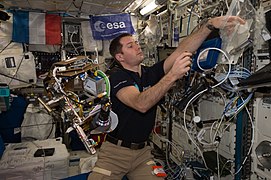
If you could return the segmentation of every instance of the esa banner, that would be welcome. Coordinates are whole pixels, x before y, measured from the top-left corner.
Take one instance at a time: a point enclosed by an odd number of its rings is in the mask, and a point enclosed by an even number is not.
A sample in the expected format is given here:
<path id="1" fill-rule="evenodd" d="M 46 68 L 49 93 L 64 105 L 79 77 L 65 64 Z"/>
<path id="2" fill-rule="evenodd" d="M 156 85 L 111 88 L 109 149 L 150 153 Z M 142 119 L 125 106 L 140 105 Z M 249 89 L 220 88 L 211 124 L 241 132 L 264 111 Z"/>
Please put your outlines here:
<path id="1" fill-rule="evenodd" d="M 131 18 L 129 14 L 117 14 L 115 15 L 110 15 L 94 16 L 90 16 L 90 21 L 92 33 L 95 40 L 109 40 L 114 38 L 123 33 L 128 33 L 133 34 L 135 33 L 134 29 L 132 25 Z"/>

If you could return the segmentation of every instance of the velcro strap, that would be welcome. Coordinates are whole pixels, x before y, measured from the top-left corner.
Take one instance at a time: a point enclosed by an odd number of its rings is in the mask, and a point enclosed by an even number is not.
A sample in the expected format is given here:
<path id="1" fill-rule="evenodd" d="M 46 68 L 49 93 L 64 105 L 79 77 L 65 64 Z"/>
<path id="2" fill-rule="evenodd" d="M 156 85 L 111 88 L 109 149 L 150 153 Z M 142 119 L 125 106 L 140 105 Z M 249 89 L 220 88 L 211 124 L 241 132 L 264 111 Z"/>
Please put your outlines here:
<path id="1" fill-rule="evenodd" d="M 152 159 L 151 161 L 149 161 L 145 164 L 149 165 L 153 165 L 156 164 Z"/>
<path id="2" fill-rule="evenodd" d="M 111 176 L 111 171 L 97 167 L 94 167 L 92 171 L 95 172 L 109 176 Z"/>

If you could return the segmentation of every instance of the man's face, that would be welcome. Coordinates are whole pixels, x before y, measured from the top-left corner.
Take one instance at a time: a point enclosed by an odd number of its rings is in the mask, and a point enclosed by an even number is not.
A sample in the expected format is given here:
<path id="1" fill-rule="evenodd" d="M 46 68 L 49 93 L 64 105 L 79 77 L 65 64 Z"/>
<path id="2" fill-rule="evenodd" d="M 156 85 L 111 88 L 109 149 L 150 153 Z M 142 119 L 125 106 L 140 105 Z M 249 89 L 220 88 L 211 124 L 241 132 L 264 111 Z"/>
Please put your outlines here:
<path id="1" fill-rule="evenodd" d="M 144 57 L 143 53 L 139 44 L 138 45 L 138 41 L 135 40 L 134 37 L 130 36 L 127 36 L 120 39 L 120 43 L 123 45 L 122 49 L 122 53 L 120 53 L 121 58 L 120 62 L 124 63 L 128 65 L 137 65 L 141 63 L 143 61 Z"/>

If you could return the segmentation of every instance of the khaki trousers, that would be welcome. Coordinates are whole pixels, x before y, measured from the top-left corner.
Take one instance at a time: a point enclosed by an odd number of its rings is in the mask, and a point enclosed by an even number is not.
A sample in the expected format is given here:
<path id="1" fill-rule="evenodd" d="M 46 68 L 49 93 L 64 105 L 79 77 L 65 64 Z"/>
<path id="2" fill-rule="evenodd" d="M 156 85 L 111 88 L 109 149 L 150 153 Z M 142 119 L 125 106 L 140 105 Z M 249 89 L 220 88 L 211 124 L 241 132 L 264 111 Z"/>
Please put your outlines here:
<path id="1" fill-rule="evenodd" d="M 152 166 L 155 165 L 153 158 L 151 154 L 151 147 L 147 146 L 142 149 L 137 150 L 133 150 L 128 148 L 119 146 L 106 141 L 102 145 L 98 154 L 98 159 L 93 170 L 93 172 L 89 174 L 88 180 L 121 180 L 125 174 L 129 180 L 160 180 L 165 178 L 158 177 L 152 174 Z"/>

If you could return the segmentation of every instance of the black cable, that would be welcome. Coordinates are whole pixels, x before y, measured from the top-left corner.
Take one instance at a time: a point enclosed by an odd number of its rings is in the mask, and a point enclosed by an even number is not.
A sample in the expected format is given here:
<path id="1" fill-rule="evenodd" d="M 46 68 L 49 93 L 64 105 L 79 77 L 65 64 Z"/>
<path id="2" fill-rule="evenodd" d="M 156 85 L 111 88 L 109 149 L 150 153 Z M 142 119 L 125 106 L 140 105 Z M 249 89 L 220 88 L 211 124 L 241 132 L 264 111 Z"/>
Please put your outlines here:
<path id="1" fill-rule="evenodd" d="M 21 128 L 24 127 L 32 127 L 40 125 L 41 127 L 41 125 L 45 125 L 54 124 L 51 122 L 47 122 L 49 123 L 38 123 L 30 125 L 20 126 Z M 0 130 L 5 130 L 14 129 L 14 127 L 3 127 L 5 128 L 1 127 L 0 126 Z"/>
<path id="2" fill-rule="evenodd" d="M 80 9 L 81 6 L 79 7 L 76 6 L 75 1 L 76 0 L 73 0 L 72 4 L 73 4 L 75 8 Z M 83 1 L 82 0 L 82 2 L 83 2 Z"/>
<path id="3" fill-rule="evenodd" d="M 82 1 L 79 8 L 79 12 L 81 12 L 84 1 Z"/>
<path id="4" fill-rule="evenodd" d="M 70 9 L 73 4 L 74 6 L 74 0 L 73 3 L 72 1 L 66 10 L 66 11 L 70 11 L 68 10 Z"/>
<path id="5" fill-rule="evenodd" d="M 0 55 L 12 42 L 11 40 L 0 52 Z"/>
<path id="6" fill-rule="evenodd" d="M 187 35 L 182 35 L 184 36 L 180 36 L 179 39 L 187 37 Z"/>
<path id="7" fill-rule="evenodd" d="M 20 79 L 10 76 L 7 75 L 0 72 L 0 75 L 3 75 L 4 76 L 18 81 L 32 85 L 33 84 L 26 81 Z"/>
<path id="8" fill-rule="evenodd" d="M 52 117 L 52 122 L 50 131 L 47 137 L 45 138 L 48 139 L 49 138 L 53 131 L 55 123 Z"/>

